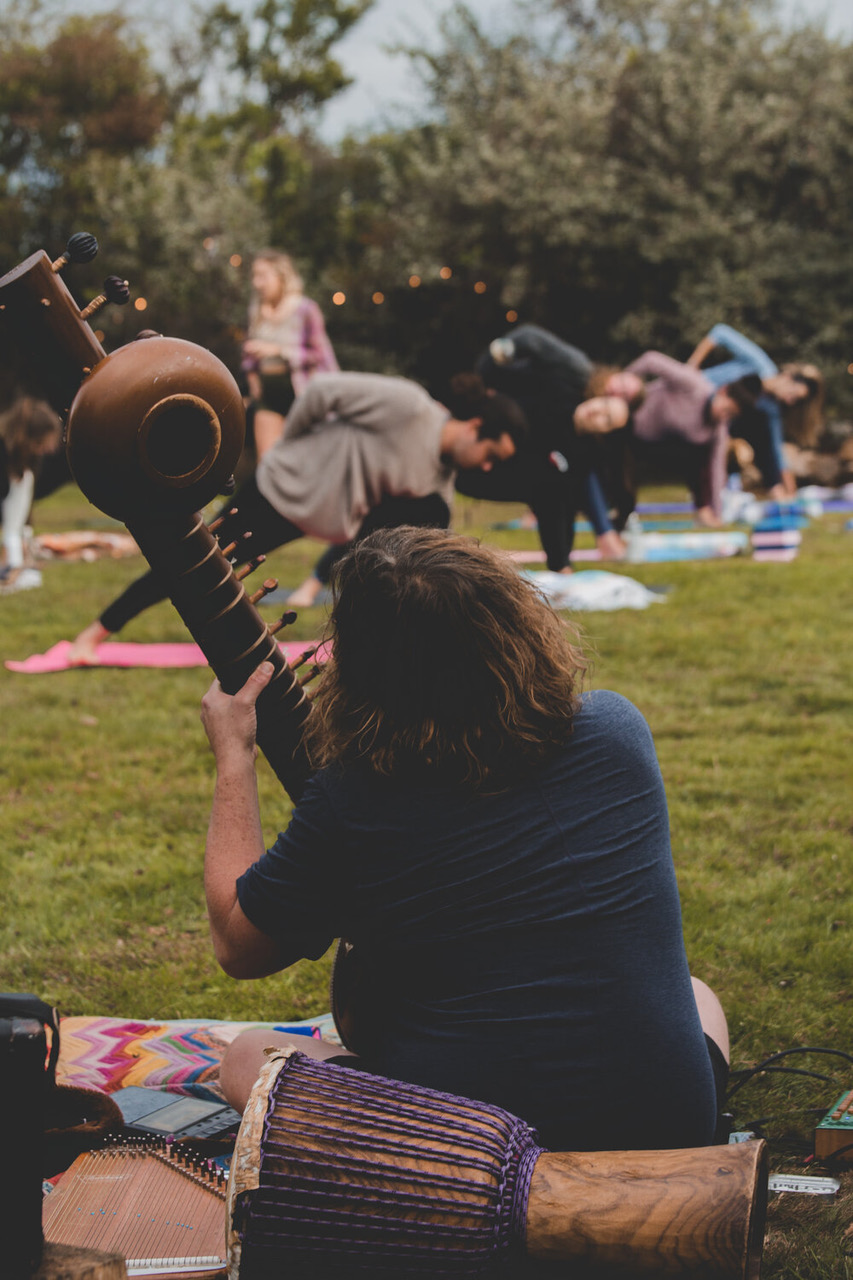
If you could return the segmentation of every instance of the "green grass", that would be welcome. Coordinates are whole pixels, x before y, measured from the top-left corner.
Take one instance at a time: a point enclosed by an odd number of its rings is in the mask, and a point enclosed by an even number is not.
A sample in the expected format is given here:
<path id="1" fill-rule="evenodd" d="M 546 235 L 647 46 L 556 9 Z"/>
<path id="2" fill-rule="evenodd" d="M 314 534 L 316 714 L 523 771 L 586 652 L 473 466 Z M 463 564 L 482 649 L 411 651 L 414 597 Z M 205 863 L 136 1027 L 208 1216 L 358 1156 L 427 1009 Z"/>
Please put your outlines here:
<path id="1" fill-rule="evenodd" d="M 590 684 L 618 690 L 636 702 L 652 726 L 666 782 L 690 967 L 717 989 L 730 1018 L 734 1069 L 749 1067 L 782 1048 L 813 1044 L 853 1052 L 853 917 L 850 891 L 853 826 L 852 533 L 844 532 L 844 517 L 826 516 L 804 532 L 801 555 L 791 564 L 756 564 L 752 560 L 631 566 L 630 573 L 645 583 L 671 587 L 666 602 L 643 612 L 594 613 L 580 617 L 595 661 Z M 260 982 L 236 983 L 217 970 L 208 942 L 201 879 L 203 845 L 211 790 L 211 761 L 197 715 L 209 672 L 102 669 L 35 678 L 0 672 L 3 736 L 0 752 L 0 874 L 5 908 L 0 926 L 3 988 L 33 991 L 70 1013 L 97 1013 L 139 1017 L 284 1018 L 311 1016 L 327 1008 L 328 957 Z M 74 635 L 142 568 L 138 559 L 45 565 L 43 589 L 0 598 L 3 656 L 20 658 Z M 732 1100 L 738 1125 L 764 1118 L 775 1170 L 800 1171 L 815 1119 L 853 1079 L 853 1068 L 839 1059 L 815 1055 L 792 1062 L 829 1076 L 829 1082 L 765 1073 Z M 842 1196 L 831 1202 L 780 1196 L 771 1206 L 765 1275 L 773 1280 L 811 1280 L 853 1277 L 845 1230 L 853 1215 L 853 1184 L 845 1173 Z M 112 526 L 69 487 L 37 506 L 37 531 Z M 519 510 L 463 501 L 456 512 L 456 527 L 508 546 L 536 545 L 535 534 L 490 530 L 490 524 Z M 140 640 L 187 639 L 172 606 L 163 603 L 133 623 L 122 638 Z M 293 586 L 304 576 L 318 548 L 306 540 L 271 556 L 264 570 Z M 269 840 L 288 821 L 288 802 L 264 761 L 259 766 L 263 811 Z M 316 609 L 303 611 L 291 632 L 296 639 L 319 635 L 325 613 Z"/>

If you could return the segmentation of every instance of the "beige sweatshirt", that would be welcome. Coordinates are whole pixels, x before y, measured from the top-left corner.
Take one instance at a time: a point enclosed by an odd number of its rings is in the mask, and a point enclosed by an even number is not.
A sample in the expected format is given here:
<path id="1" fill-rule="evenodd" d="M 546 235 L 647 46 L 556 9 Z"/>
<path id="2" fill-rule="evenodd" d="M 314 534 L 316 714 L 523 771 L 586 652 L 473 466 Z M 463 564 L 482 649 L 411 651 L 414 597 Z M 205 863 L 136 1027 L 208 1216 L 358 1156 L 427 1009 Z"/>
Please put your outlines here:
<path id="1" fill-rule="evenodd" d="M 453 493 L 454 471 L 440 460 L 440 439 L 449 411 L 431 398 L 421 386 L 406 379 L 363 373 L 330 373 L 317 375 L 290 409 L 282 437 L 262 458 L 256 473 L 257 488 L 273 507 L 308 535 L 338 544 L 353 539 L 366 515 L 387 495 L 421 497 L 437 491 L 450 506 Z"/>

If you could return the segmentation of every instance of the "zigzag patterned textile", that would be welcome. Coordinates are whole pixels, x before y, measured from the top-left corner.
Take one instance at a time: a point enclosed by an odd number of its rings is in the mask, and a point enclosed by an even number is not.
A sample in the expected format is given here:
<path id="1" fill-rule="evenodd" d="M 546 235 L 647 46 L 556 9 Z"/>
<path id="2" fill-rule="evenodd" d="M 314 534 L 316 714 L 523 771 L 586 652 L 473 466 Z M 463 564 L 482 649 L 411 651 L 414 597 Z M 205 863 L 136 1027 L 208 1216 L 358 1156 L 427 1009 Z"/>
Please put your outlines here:
<path id="1" fill-rule="evenodd" d="M 184 1020 L 166 1022 L 132 1021 L 106 1017 L 80 1016 L 62 1018 L 60 1026 L 61 1049 L 57 1069 L 57 1082 L 109 1093 L 131 1085 L 167 1089 L 171 1092 L 220 1101 L 219 1068 L 224 1049 L 242 1031 L 253 1026 L 337 1040 L 330 1014 L 313 1020 L 291 1023 L 279 1023 Z"/>

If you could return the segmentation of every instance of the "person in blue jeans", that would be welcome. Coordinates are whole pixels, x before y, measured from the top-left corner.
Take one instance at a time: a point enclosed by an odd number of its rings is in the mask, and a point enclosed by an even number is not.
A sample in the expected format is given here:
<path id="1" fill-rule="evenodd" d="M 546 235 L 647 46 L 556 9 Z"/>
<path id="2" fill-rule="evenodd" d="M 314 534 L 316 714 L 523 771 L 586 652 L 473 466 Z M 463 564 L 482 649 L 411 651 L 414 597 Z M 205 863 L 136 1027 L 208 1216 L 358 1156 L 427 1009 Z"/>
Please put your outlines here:
<path id="1" fill-rule="evenodd" d="M 770 497 L 779 500 L 796 492 L 795 477 L 786 466 L 783 449 L 785 412 L 792 409 L 817 408 L 822 397 L 822 381 L 817 370 L 806 366 L 791 366 L 781 370 L 761 347 L 731 326 L 722 323 L 714 326 L 697 346 L 686 363 L 702 370 L 703 374 L 719 388 L 748 374 L 755 374 L 762 380 L 763 393 L 752 410 L 729 423 L 730 435 L 745 439 L 753 447 L 755 462 Z M 704 366 L 709 355 L 723 348 L 729 357 L 716 365 Z"/>
<path id="2" fill-rule="evenodd" d="M 202 718 L 214 755 L 216 778 L 205 856 L 205 888 L 214 952 L 225 972 L 241 980 L 265 976 L 323 954 L 336 936 L 350 941 L 364 977 L 357 1057 L 327 1042 L 298 1037 L 302 1051 L 368 1072 L 503 1106 L 537 1128 L 544 1145 L 556 1150 L 660 1149 L 706 1145 L 714 1140 L 729 1056 L 725 1015 L 713 991 L 689 974 L 664 789 L 651 732 L 639 710 L 615 691 L 580 692 L 586 661 L 565 623 L 498 550 L 442 530 L 396 528 L 365 537 L 336 568 L 330 656 L 313 702 L 306 745 L 314 770 L 285 830 L 266 850 L 255 773 L 255 702 L 273 670 L 263 663 L 234 697 L 214 682 L 202 702 Z M 242 1110 L 269 1047 L 295 1043 L 286 1033 L 254 1030 L 238 1037 L 225 1055 L 220 1078 L 227 1100 Z"/>

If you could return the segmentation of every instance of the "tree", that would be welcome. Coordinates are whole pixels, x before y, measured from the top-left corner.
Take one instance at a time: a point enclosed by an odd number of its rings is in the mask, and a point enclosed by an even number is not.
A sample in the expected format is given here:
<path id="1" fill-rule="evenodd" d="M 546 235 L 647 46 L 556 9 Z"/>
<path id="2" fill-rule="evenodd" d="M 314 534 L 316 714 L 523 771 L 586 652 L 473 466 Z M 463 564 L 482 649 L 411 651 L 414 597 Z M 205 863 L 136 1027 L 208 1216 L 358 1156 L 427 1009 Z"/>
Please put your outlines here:
<path id="1" fill-rule="evenodd" d="M 390 271 L 407 262 L 450 263 L 469 288 L 479 278 L 487 287 L 478 307 L 467 290 L 458 337 L 460 352 L 482 347 L 507 309 L 548 325 L 597 356 L 622 360 L 651 345 L 682 355 L 719 318 L 744 327 L 780 360 L 801 355 L 840 369 L 850 276 L 849 212 L 853 193 L 853 80 L 849 47 L 810 25 L 786 32 L 756 0 L 552 0 L 535 0 L 526 10 L 524 31 L 498 43 L 488 39 L 464 8 L 450 16 L 438 54 L 416 54 L 431 94 L 431 121 L 409 135 L 406 163 L 388 163 L 386 175 L 394 231 L 383 257 Z M 442 360 L 448 331 L 438 326 L 420 357 L 423 370 Z"/>

